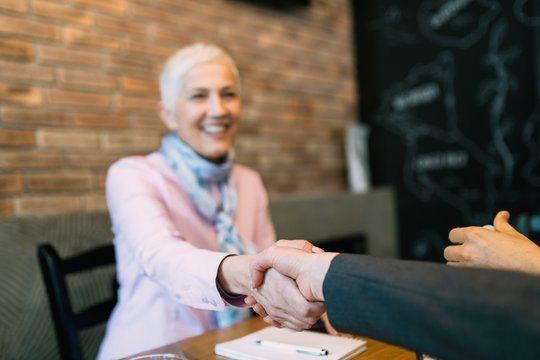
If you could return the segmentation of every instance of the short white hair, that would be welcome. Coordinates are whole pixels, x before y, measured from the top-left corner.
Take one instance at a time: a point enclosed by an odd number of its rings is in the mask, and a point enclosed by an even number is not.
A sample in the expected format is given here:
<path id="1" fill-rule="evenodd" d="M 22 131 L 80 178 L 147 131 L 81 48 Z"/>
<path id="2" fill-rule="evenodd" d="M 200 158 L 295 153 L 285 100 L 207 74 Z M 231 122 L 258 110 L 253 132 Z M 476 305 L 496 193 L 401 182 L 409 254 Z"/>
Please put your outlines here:
<path id="1" fill-rule="evenodd" d="M 170 111 L 174 112 L 175 107 L 175 103 L 183 85 L 183 78 L 188 71 L 196 65 L 203 63 L 214 61 L 219 61 L 224 63 L 231 68 L 234 78 L 236 87 L 240 92 L 240 81 L 239 72 L 233 59 L 226 51 L 216 45 L 198 42 L 187 46 L 179 50 L 167 60 L 160 76 L 160 86 L 161 100 L 164 106 Z"/>

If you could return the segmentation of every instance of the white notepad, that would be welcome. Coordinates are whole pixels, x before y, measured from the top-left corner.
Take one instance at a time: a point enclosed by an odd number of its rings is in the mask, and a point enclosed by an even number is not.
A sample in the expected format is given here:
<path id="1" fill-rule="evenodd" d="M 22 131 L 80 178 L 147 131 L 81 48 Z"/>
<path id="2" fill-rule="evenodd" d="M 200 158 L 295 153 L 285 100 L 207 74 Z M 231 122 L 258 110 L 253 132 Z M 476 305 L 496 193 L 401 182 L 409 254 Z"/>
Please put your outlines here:
<path id="1" fill-rule="evenodd" d="M 222 356 L 240 360 L 347 360 L 366 350 L 366 342 L 362 339 L 337 336 L 317 332 L 309 331 L 298 332 L 288 329 L 271 327 L 271 326 L 237 339 L 231 341 L 220 343 L 215 346 L 215 353 Z M 282 349 L 262 346 L 257 343 L 258 340 L 278 342 L 278 343 L 325 349 L 328 351 L 328 355 L 318 356 L 298 353 L 291 349 Z"/>

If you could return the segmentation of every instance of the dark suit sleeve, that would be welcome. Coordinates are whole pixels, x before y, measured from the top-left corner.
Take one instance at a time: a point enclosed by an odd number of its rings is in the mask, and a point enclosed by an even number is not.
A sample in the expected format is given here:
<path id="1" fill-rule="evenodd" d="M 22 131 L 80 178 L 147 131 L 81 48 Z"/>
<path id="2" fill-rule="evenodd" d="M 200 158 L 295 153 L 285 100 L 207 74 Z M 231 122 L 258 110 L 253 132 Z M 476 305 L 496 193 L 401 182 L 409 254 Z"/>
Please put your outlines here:
<path id="1" fill-rule="evenodd" d="M 334 258 L 324 281 L 323 288 L 330 323 L 339 331 L 361 335 L 445 359 L 540 359 L 540 277 L 514 272 L 454 267 L 442 264 L 376 258 L 362 255 L 341 254 Z"/>

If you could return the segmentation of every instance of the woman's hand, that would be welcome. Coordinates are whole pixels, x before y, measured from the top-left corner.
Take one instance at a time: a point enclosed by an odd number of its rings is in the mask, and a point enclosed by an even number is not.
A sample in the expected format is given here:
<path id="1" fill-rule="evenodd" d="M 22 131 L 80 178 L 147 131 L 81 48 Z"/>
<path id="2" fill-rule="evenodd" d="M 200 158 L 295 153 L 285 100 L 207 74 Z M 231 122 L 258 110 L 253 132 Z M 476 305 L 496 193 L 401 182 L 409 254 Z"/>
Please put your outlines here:
<path id="1" fill-rule="evenodd" d="M 247 304 L 253 307 L 256 312 L 264 318 L 265 322 L 278 327 L 287 327 L 298 331 L 310 328 L 326 310 L 323 302 L 309 301 L 303 296 L 294 280 L 271 269 L 267 271 L 262 284 L 256 289 L 251 288 L 250 265 L 255 255 L 237 255 L 224 258 L 218 270 L 218 280 L 222 288 L 228 293 L 249 295 L 246 300 Z"/>
<path id="2" fill-rule="evenodd" d="M 296 250 L 298 255 L 303 254 L 324 253 L 324 251 L 305 240 L 280 240 L 271 247 L 262 253 L 258 255 L 259 262 L 263 253 L 267 255 L 275 252 L 275 250 L 282 248 L 290 248 Z M 263 317 L 266 322 L 275 326 L 285 326 L 298 330 L 298 326 L 293 327 L 288 323 L 273 317 L 270 313 L 265 310 L 266 306 L 259 302 L 255 296 L 249 296 L 244 300 L 248 305 L 252 306 L 253 310 Z M 275 269 L 267 269 L 272 266 L 260 265 L 262 266 L 258 271 L 254 271 L 252 263 L 252 285 L 258 289 L 263 289 L 262 285 L 271 280 L 271 274 L 275 273 Z M 314 299 L 311 293 L 305 288 L 300 290 L 303 297 L 308 299 L 308 303 L 312 305 L 320 302 L 321 308 L 315 312 L 316 316 L 312 318 L 303 318 L 301 324 L 304 329 L 310 328 L 316 322 L 320 316 L 325 315 L 319 311 L 324 311 L 323 303 Z M 325 325 L 330 333 L 335 332 L 325 317 L 323 321 L 326 319 Z M 291 258 L 281 258 L 287 262 L 292 262 L 296 259 L 293 255 Z M 298 280 L 294 279 L 295 286 L 298 286 Z M 286 296 L 285 292 L 284 294 L 277 293 L 281 296 Z M 289 276 L 285 277 L 290 280 L 292 279 Z M 276 252 L 281 254 L 281 251 Z M 302 299 L 296 299 L 299 301 Z"/>
<path id="3" fill-rule="evenodd" d="M 266 272 L 263 284 L 251 292 L 251 297 L 247 298 L 246 302 L 253 307 L 254 311 L 263 317 L 264 321 L 272 325 L 280 327 L 285 327 L 299 331 L 311 328 L 325 312 L 325 306 L 323 302 L 313 301 L 306 300 L 299 290 L 296 282 L 292 279 L 279 273 L 273 269 L 266 270 Z"/>
<path id="4" fill-rule="evenodd" d="M 327 313 L 324 313 L 321 317 L 321 321 L 322 321 L 325 327 L 326 332 L 332 335 L 341 335 L 330 323 Z"/>

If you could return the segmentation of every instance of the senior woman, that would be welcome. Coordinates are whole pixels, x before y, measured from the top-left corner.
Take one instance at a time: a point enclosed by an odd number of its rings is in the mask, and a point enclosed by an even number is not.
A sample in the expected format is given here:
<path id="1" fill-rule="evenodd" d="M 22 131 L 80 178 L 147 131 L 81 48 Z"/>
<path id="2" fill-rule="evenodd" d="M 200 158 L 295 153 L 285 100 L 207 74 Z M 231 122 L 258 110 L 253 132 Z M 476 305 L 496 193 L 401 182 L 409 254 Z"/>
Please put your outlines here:
<path id="1" fill-rule="evenodd" d="M 107 175 L 106 190 L 117 258 L 118 302 L 110 318 L 98 358 L 107 359 L 123 357 L 233 323 L 250 315 L 241 295 L 252 295 L 273 320 L 286 326 L 301 329 L 313 324 L 324 311 L 324 304 L 306 301 L 292 280 L 276 272 L 267 275 L 264 286 L 255 292 L 250 287 L 249 266 L 253 254 L 275 243 L 275 234 L 267 208 L 268 200 L 261 178 L 255 171 L 235 163 L 233 143 L 237 133 L 241 107 L 239 74 L 234 62 L 224 50 L 214 45 L 199 43 L 182 48 L 167 61 L 160 77 L 161 102 L 158 113 L 171 132 L 164 137 L 159 151 L 146 155 L 124 158 L 112 165 Z M 286 299 L 277 295 L 285 291 L 289 295 Z"/>

